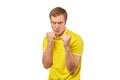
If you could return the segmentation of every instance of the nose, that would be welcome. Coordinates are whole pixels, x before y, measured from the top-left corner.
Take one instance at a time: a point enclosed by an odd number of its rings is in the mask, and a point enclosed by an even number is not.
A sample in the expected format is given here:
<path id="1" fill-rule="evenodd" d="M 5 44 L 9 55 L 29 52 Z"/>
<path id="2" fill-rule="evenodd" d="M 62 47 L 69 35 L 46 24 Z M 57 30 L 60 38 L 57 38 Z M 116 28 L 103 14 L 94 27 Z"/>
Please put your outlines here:
<path id="1" fill-rule="evenodd" d="M 55 28 L 59 28 L 59 24 L 57 22 L 55 25 Z"/>

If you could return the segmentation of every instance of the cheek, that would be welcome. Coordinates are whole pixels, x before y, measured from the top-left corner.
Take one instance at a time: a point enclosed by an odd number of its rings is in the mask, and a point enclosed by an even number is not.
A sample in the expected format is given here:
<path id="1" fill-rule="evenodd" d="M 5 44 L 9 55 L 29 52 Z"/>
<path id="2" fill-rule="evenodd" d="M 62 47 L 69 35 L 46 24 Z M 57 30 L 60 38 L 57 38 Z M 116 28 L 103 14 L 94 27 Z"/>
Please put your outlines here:
<path id="1" fill-rule="evenodd" d="M 62 27 L 60 30 L 60 32 L 61 34 L 64 30 Z"/>
<path id="2" fill-rule="evenodd" d="M 55 26 L 51 25 L 51 28 L 54 29 L 54 27 Z"/>

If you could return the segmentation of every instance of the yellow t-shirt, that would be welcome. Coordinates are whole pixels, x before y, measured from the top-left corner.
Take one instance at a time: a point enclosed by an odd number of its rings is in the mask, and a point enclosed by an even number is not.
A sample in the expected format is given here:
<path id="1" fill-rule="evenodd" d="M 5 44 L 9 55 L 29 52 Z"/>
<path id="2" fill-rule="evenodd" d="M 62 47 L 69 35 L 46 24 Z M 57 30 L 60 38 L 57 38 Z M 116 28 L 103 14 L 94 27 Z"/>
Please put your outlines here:
<path id="1" fill-rule="evenodd" d="M 56 38 L 55 37 L 54 42 L 52 49 L 53 59 L 52 66 L 50 68 L 49 79 L 47 80 L 80 80 L 80 73 L 81 63 L 79 66 L 76 71 L 73 75 L 70 75 L 70 74 L 66 66 L 66 61 L 65 63 L 66 57 L 66 56 L 63 40 L 60 38 Z M 67 30 L 63 33 L 69 35 L 73 38 L 71 38 L 70 46 L 72 54 L 75 55 L 81 56 L 83 51 L 83 41 L 81 37 L 77 34 L 67 29 L 65 29 Z M 47 37 L 45 37 L 43 41 L 43 51 L 45 51 L 47 46 Z"/>

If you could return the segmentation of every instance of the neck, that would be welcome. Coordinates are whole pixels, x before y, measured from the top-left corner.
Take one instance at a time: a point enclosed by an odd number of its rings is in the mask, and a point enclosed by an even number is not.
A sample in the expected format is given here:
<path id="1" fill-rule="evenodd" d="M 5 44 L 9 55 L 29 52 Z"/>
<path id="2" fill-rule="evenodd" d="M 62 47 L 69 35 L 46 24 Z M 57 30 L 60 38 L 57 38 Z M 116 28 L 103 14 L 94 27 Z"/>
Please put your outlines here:
<path id="1" fill-rule="evenodd" d="M 65 33 L 66 29 L 64 29 L 64 30 L 61 34 L 55 35 L 57 39 L 58 38 L 59 38 Z"/>

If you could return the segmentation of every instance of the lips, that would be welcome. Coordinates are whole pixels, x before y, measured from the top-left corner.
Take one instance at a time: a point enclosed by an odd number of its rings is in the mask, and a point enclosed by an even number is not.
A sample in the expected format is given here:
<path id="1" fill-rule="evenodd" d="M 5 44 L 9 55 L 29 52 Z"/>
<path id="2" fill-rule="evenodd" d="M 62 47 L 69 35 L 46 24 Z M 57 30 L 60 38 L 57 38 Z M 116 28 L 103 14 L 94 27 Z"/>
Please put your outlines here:
<path id="1" fill-rule="evenodd" d="M 60 32 L 58 31 L 60 30 L 55 30 L 56 33 Z"/>

